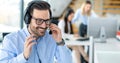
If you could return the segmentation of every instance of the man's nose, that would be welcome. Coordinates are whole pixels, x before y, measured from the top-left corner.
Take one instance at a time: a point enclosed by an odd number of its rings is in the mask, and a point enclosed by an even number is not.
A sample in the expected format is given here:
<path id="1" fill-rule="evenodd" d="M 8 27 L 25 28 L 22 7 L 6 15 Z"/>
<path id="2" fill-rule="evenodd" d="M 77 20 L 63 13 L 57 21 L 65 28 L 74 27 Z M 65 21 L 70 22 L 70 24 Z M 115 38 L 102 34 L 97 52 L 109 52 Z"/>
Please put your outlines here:
<path id="1" fill-rule="evenodd" d="M 47 26 L 45 21 L 42 21 L 44 22 L 40 25 L 44 28 L 48 27 Z"/>

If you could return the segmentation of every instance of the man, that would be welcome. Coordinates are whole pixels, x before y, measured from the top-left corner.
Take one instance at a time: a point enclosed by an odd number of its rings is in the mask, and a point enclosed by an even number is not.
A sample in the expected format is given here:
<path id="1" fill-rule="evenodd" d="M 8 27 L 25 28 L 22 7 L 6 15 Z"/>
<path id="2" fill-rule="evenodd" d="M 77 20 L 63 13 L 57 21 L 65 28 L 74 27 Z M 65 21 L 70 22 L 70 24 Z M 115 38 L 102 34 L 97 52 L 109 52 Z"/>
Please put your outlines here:
<path id="1" fill-rule="evenodd" d="M 26 10 L 26 12 L 24 18 L 25 22 L 27 25 L 27 27 L 23 28 L 23 29 L 13 33 L 11 33 L 5 37 L 3 41 L 2 48 L 0 50 L 0 63 L 52 63 L 54 62 L 54 58 L 55 56 L 58 62 L 59 63 L 72 63 L 71 54 L 70 50 L 66 47 L 63 40 L 62 39 L 61 32 L 59 28 L 54 24 L 52 24 L 50 20 L 51 16 L 51 13 L 50 6 L 47 2 L 43 1 L 34 1 L 30 2 Z M 52 32 L 51 36 L 46 29 L 49 28 Z"/>

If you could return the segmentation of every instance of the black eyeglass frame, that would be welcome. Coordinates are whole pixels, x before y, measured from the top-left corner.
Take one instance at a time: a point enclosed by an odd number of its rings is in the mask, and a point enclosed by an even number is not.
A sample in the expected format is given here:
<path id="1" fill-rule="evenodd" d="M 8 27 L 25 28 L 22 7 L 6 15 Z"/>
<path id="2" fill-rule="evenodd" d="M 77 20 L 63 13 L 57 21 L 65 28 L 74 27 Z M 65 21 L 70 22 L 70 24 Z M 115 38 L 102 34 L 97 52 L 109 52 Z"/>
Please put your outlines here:
<path id="1" fill-rule="evenodd" d="M 47 19 L 45 20 L 40 18 L 36 18 L 32 16 L 33 17 L 31 18 L 35 20 L 37 25 L 41 25 L 44 21 L 46 24 L 46 25 L 50 25 L 51 23 L 51 19 Z"/>

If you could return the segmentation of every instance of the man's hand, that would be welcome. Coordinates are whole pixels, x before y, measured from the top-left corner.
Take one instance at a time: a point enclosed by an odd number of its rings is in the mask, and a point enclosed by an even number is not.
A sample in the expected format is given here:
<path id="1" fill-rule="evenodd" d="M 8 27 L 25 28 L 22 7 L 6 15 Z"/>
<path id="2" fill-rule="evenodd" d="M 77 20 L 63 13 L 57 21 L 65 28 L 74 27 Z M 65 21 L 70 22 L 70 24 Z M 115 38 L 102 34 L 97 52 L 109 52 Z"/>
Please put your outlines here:
<path id="1" fill-rule="evenodd" d="M 32 41 L 37 39 L 31 35 L 28 37 L 27 36 L 24 46 L 24 50 L 23 54 L 26 60 L 27 59 L 28 59 L 30 55 L 31 51 L 33 45 L 37 43 L 38 42 L 34 42 Z"/>
<path id="2" fill-rule="evenodd" d="M 49 27 L 52 32 L 52 34 L 53 38 L 57 41 L 55 42 L 61 42 L 62 40 L 62 36 L 61 31 L 58 27 L 57 25 L 53 24 L 51 24 L 50 27 Z"/>

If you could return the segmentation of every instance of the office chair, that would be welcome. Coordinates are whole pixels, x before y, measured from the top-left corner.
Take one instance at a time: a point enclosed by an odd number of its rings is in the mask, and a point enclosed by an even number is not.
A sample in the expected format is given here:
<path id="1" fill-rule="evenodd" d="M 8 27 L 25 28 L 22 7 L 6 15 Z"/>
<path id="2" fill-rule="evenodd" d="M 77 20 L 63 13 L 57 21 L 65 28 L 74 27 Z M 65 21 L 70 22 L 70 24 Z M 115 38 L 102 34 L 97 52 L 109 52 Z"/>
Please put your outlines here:
<path id="1" fill-rule="evenodd" d="M 8 33 L 9 35 L 9 32 L 5 32 L 3 33 L 2 34 L 3 39 Z"/>

